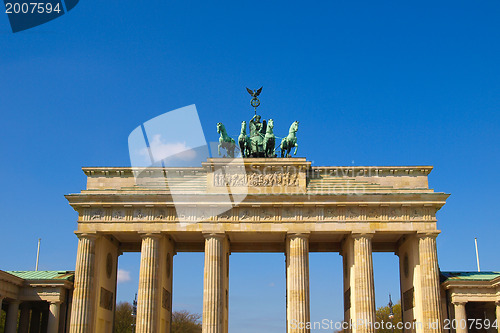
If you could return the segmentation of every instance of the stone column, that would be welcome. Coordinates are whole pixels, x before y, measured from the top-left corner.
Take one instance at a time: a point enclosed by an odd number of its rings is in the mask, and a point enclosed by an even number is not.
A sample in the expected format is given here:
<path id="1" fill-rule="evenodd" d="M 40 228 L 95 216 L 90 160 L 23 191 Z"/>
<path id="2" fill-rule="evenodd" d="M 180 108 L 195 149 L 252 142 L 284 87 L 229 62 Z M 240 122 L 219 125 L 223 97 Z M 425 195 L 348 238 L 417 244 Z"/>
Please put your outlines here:
<path id="1" fill-rule="evenodd" d="M 500 333 L 500 301 L 497 301 L 495 302 L 496 306 L 496 318 L 498 326 L 497 331 L 498 329 L 498 333 Z"/>
<path id="2" fill-rule="evenodd" d="M 47 333 L 58 333 L 59 323 L 60 302 L 51 302 L 49 307 L 49 311 L 48 326 Z"/>
<path id="3" fill-rule="evenodd" d="M 227 331 L 226 327 L 225 315 L 226 311 L 225 307 L 226 303 L 226 283 L 227 273 L 224 269 L 224 262 L 227 252 L 225 244 L 226 240 L 226 235 L 222 233 L 205 234 L 205 251 L 204 274 L 203 314 L 202 317 L 202 333 L 224 333 Z"/>
<path id="4" fill-rule="evenodd" d="M 92 321 L 93 317 L 94 291 L 95 248 L 95 243 L 96 235 L 92 234 L 79 234 L 79 240 L 75 273 L 75 277 L 70 326 L 70 333 L 79 333 L 92 332 L 93 328 Z"/>
<path id="5" fill-rule="evenodd" d="M 467 333 L 468 331 L 468 327 L 466 311 L 465 306 L 466 302 L 453 302 L 454 306 L 455 315 L 456 327 L 456 333 Z"/>
<path id="6" fill-rule="evenodd" d="M 367 233 L 356 233 L 352 234 L 354 251 L 354 297 L 353 301 L 355 314 L 354 313 L 355 322 L 358 326 L 353 330 L 358 333 L 375 333 L 374 325 L 376 316 L 374 282 L 372 252 L 372 240 L 373 234 Z"/>
<path id="7" fill-rule="evenodd" d="M 439 272 L 437 255 L 436 240 L 438 232 L 426 232 L 422 233 L 418 233 L 417 236 L 419 240 L 419 253 L 420 273 L 421 279 L 420 283 L 421 289 L 421 298 L 423 329 L 423 333 L 440 333 L 443 331 L 442 326 L 442 315 L 440 303 L 440 291 Z"/>
<path id="8" fill-rule="evenodd" d="M 6 316 L 5 329 L 5 333 L 16 333 L 17 329 L 17 323 L 20 301 L 14 300 L 9 303 L 7 314 Z"/>
<path id="9" fill-rule="evenodd" d="M 41 312 L 41 332 L 47 332 L 49 315 L 49 308 L 44 306 Z"/>
<path id="10" fill-rule="evenodd" d="M 41 313 L 39 307 L 36 306 L 32 308 L 31 313 L 30 328 L 29 332 L 32 333 L 39 333 L 40 329 L 40 315 Z"/>
<path id="11" fill-rule="evenodd" d="M 287 333 L 296 333 L 311 332 L 305 327 L 310 321 L 309 271 L 309 234 L 288 234 L 286 242 L 286 261 L 287 311 Z"/>
<path id="12" fill-rule="evenodd" d="M 30 312 L 30 305 L 27 303 L 22 303 L 20 306 L 21 311 L 19 321 L 19 325 L 18 332 L 21 333 L 28 333 L 29 326 Z"/>
<path id="13" fill-rule="evenodd" d="M 141 257 L 139 283 L 136 324 L 136 333 L 153 333 L 157 332 L 158 322 L 158 297 L 159 293 L 158 286 L 158 270 L 159 242 L 160 234 L 147 233 L 142 235 Z"/>

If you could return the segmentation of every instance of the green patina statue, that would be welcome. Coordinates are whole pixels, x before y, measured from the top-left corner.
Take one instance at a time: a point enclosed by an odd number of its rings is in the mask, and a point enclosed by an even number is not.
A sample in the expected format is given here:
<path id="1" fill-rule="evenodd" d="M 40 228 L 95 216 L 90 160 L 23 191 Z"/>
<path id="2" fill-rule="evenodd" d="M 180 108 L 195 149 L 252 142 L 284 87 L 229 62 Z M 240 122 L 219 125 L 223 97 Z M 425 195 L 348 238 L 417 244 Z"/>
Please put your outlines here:
<path id="1" fill-rule="evenodd" d="M 230 137 L 229 137 L 223 124 L 219 122 L 217 125 L 217 131 L 220 135 L 218 149 L 218 153 L 220 157 L 221 153 L 221 148 L 225 149 L 227 153 L 227 157 L 228 157 L 234 158 L 235 144 L 235 140 Z"/>
<path id="2" fill-rule="evenodd" d="M 288 136 L 282 139 L 280 146 L 281 153 L 281 157 L 290 157 L 290 152 L 293 147 L 295 147 L 294 155 L 296 155 L 298 147 L 296 133 L 298 130 L 298 126 L 299 122 L 295 120 L 290 127 Z"/>
<path id="3" fill-rule="evenodd" d="M 242 157 L 248 158 L 255 157 L 264 157 L 269 158 L 277 156 L 275 152 L 276 137 L 273 132 L 274 127 L 274 123 L 273 119 L 265 120 L 261 121 L 261 116 L 256 113 L 257 107 L 261 104 L 257 97 L 262 92 L 262 86 L 260 89 L 253 91 L 247 88 L 247 90 L 253 98 L 251 104 L 255 109 L 255 114 L 249 122 L 249 132 L 250 136 L 247 136 L 246 121 L 242 121 L 240 134 L 238 138 L 238 144 Z M 296 134 L 299 122 L 295 120 L 290 127 L 288 136 L 282 139 L 280 146 L 281 153 L 281 157 L 291 157 L 290 153 L 293 147 L 295 147 L 294 155 L 296 155 L 298 147 Z M 234 153 L 236 145 L 233 139 L 229 137 L 223 124 L 218 122 L 216 131 L 220 134 L 218 151 L 221 156 L 221 148 L 225 149 L 227 153 L 227 157 L 234 157 Z"/>

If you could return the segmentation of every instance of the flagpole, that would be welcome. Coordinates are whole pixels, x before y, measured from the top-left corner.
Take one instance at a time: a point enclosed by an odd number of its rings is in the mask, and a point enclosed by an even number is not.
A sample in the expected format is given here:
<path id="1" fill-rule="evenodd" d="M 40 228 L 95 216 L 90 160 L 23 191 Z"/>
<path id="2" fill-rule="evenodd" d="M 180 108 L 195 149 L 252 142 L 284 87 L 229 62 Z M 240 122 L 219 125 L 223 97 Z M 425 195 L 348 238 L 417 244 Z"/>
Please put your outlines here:
<path id="1" fill-rule="evenodd" d="M 480 264 L 479 260 L 478 249 L 477 238 L 475 238 L 475 248 L 476 252 L 477 266 L 478 272 L 480 272 Z"/>

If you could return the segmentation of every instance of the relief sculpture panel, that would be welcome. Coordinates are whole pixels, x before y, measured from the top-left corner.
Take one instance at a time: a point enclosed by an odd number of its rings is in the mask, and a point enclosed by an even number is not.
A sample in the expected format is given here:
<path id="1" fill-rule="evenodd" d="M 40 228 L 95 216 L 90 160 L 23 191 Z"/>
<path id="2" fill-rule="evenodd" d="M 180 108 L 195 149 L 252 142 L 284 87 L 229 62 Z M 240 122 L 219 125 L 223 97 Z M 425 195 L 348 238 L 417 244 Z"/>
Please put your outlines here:
<path id="1" fill-rule="evenodd" d="M 297 174 L 288 172 L 282 173 L 283 172 L 261 173 L 240 173 L 226 174 L 219 172 L 214 174 L 213 179 L 213 185 L 217 187 L 231 186 L 232 187 L 242 187 L 246 186 L 257 187 L 284 186 L 299 186 L 299 179 Z"/>

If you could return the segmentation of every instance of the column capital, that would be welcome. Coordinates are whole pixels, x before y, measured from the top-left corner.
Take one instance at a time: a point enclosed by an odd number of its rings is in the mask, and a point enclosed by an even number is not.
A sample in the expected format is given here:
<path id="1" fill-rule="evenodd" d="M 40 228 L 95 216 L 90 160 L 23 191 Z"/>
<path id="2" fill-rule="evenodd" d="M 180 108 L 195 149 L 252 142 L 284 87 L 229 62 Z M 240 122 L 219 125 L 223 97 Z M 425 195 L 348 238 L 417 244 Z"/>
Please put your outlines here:
<path id="1" fill-rule="evenodd" d="M 214 238 L 223 239 L 227 236 L 226 233 L 222 232 L 203 232 L 203 235 L 205 239 Z"/>
<path id="2" fill-rule="evenodd" d="M 310 235 L 310 232 L 287 232 L 286 238 L 298 238 L 309 239 Z"/>
<path id="3" fill-rule="evenodd" d="M 500 307 L 500 300 L 496 300 L 498 301 L 495 301 L 496 306 L 499 307 Z"/>
<path id="4" fill-rule="evenodd" d="M 352 238 L 356 239 L 363 238 L 372 239 L 375 233 L 376 232 L 352 232 L 351 235 Z"/>
<path id="5" fill-rule="evenodd" d="M 456 306 L 464 306 L 469 302 L 465 301 L 452 301 L 452 304 Z"/>
<path id="6" fill-rule="evenodd" d="M 75 232 L 76 236 L 80 239 L 84 238 L 86 239 L 95 240 L 97 238 L 98 234 L 94 232 L 77 232 L 79 231 Z"/>
<path id="7" fill-rule="evenodd" d="M 439 235 L 441 231 L 439 230 L 435 230 L 431 231 L 418 231 L 416 235 L 418 239 L 419 238 L 420 239 L 428 237 L 436 239 L 438 235 Z"/>
<path id="8" fill-rule="evenodd" d="M 140 235 L 141 239 L 148 238 L 154 238 L 158 239 L 161 238 L 162 235 L 161 232 L 147 232 L 145 233 L 139 233 L 139 237 Z"/>

